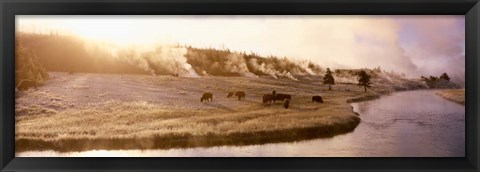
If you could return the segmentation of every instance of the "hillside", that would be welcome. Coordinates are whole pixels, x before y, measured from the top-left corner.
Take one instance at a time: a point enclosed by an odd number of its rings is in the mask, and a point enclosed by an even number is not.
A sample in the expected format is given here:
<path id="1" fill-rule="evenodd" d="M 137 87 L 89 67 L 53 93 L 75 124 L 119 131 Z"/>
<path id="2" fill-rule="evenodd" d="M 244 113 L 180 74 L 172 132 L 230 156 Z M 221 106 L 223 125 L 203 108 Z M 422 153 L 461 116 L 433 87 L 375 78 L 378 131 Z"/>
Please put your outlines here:
<path id="1" fill-rule="evenodd" d="M 25 33 L 17 33 L 16 38 L 17 42 L 37 56 L 39 62 L 49 71 L 78 72 L 103 73 L 117 73 L 146 74 L 146 72 L 142 69 L 126 62 L 109 58 L 110 55 L 105 51 L 96 47 L 89 47 L 86 42 L 78 38 L 72 36 L 58 35 L 31 34 Z"/>
<path id="2" fill-rule="evenodd" d="M 297 80 L 306 76 L 323 76 L 326 66 L 322 67 L 309 61 L 292 61 L 285 57 L 281 58 L 272 56 L 264 57 L 252 53 L 238 52 L 208 48 L 197 48 L 189 46 L 158 46 L 152 49 L 136 49 L 132 47 L 124 48 L 113 47 L 107 44 L 97 43 L 88 43 L 83 40 L 73 36 L 57 35 L 48 35 L 25 33 L 17 33 L 17 41 L 26 49 L 35 54 L 39 64 L 43 65 L 47 71 L 87 73 L 107 73 L 130 74 L 165 75 L 194 77 L 199 76 L 242 76 L 255 78 L 261 76 L 268 75 L 274 78 L 286 78 Z M 379 69 L 363 69 L 373 76 L 374 85 L 392 87 L 392 90 L 404 90 L 424 88 L 429 88 L 421 81 L 416 79 L 412 80 L 394 72 L 387 72 Z M 334 74 L 336 82 L 350 84 L 358 83 L 356 73 L 361 69 L 335 69 Z"/>
<path id="3" fill-rule="evenodd" d="M 87 42 L 83 40 L 72 36 L 58 35 L 48 35 L 24 33 L 17 33 L 17 41 L 36 54 L 40 61 L 48 71 L 75 72 L 103 73 L 145 74 L 164 75 L 187 76 L 248 76 L 255 77 L 259 75 L 269 75 L 275 78 L 280 77 L 284 77 L 295 79 L 292 75 L 314 75 L 322 73 L 322 69 L 319 65 L 306 61 L 295 62 L 286 58 L 270 57 L 262 57 L 253 53 L 247 54 L 244 52 L 233 52 L 229 50 L 222 50 L 203 48 L 196 48 L 188 46 L 160 46 L 150 49 L 143 49 L 131 47 L 125 48 L 112 47 L 111 45 L 107 44 Z"/>

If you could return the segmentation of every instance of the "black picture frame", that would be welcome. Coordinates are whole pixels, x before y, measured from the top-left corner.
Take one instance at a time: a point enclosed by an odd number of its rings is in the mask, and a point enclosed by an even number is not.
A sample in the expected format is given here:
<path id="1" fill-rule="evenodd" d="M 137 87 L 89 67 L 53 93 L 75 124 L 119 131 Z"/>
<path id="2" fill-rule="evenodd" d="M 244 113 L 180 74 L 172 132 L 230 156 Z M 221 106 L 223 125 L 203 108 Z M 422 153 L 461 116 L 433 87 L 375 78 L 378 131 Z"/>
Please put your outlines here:
<path id="1" fill-rule="evenodd" d="M 1 56 L 0 84 L 0 109 L 1 113 L 0 124 L 0 171 L 117 171 L 121 170 L 140 171 L 271 171 L 374 171 L 479 171 L 479 129 L 478 106 L 480 105 L 478 87 L 479 72 L 480 20 L 480 4 L 478 0 L 275 0 L 230 0 L 226 1 L 216 0 L 105 0 L 101 1 L 87 0 L 0 0 L 0 7 L 1 44 L 0 49 Z M 15 39 L 15 15 L 155 15 L 225 15 L 229 14 L 244 15 L 351 15 L 465 15 L 466 25 L 466 106 L 466 149 L 464 158 L 199 158 L 24 158 L 15 158 L 15 150 L 14 81 Z"/>

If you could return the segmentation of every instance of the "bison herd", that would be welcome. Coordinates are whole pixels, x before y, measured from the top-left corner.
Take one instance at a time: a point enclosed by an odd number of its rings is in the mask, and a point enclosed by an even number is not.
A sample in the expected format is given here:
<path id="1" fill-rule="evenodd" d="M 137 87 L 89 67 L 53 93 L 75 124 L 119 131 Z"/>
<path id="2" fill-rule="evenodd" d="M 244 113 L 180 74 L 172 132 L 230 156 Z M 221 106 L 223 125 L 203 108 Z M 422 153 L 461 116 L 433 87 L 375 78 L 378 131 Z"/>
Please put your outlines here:
<path id="1" fill-rule="evenodd" d="M 239 100 L 245 99 L 245 95 L 246 95 L 244 91 L 236 91 L 238 92 L 233 93 L 235 92 L 229 92 L 227 96 L 227 98 L 229 98 L 233 96 L 234 94 L 238 99 Z"/>
<path id="2" fill-rule="evenodd" d="M 267 103 L 271 104 L 276 102 L 274 101 L 282 101 L 284 104 L 284 108 L 288 109 L 292 96 L 288 94 L 285 94 L 277 93 L 274 89 L 271 94 L 264 94 L 262 98 L 262 103 Z M 233 92 L 228 92 L 227 97 L 228 98 L 230 98 L 234 96 L 238 98 L 238 100 L 244 100 L 246 95 L 244 91 L 237 91 L 235 92 L 231 91 Z M 206 101 L 210 101 L 210 103 L 213 99 L 213 94 L 208 92 L 207 92 L 202 95 L 202 96 L 200 100 L 201 102 Z M 312 96 L 312 103 L 318 102 L 319 103 L 323 103 L 323 100 L 321 96 Z"/>

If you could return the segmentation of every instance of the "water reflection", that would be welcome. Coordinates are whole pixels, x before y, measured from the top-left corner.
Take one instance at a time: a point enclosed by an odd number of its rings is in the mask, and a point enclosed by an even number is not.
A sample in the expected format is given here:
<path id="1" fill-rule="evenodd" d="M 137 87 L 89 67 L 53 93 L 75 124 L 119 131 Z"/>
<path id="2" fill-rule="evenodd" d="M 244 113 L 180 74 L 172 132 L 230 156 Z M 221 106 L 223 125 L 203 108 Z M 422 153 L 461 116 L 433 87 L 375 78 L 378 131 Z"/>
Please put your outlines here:
<path id="1" fill-rule="evenodd" d="M 70 156 L 93 157 L 97 156 L 106 157 L 145 157 L 183 157 L 187 156 L 218 157 L 228 156 L 271 157 L 292 156 L 296 157 L 319 156 L 349 156 L 412 157 L 463 157 L 465 153 L 465 110 L 464 106 L 453 103 L 435 95 L 433 91 L 414 91 L 402 92 L 371 101 L 351 104 L 361 116 L 362 121 L 353 132 L 331 138 L 318 139 L 288 143 L 281 143 L 245 146 L 222 146 L 206 148 L 173 149 L 165 150 L 121 150 L 115 151 L 95 150 L 91 151 L 62 153 L 51 151 L 25 152 L 17 153 L 17 156 Z"/>

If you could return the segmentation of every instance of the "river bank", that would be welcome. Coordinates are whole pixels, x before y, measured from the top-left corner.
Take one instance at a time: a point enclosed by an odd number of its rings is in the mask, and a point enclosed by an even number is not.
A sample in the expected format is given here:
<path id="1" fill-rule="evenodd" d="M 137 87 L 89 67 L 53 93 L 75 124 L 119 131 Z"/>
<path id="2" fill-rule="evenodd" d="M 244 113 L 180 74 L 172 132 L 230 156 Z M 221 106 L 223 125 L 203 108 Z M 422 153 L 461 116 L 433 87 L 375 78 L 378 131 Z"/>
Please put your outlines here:
<path id="1" fill-rule="evenodd" d="M 436 93 L 438 95 L 448 100 L 455 102 L 459 104 L 465 105 L 465 89 L 449 89 L 447 90 L 442 90 Z"/>
<path id="2" fill-rule="evenodd" d="M 465 156 L 464 129 L 464 118 L 465 110 L 463 106 L 444 99 L 435 94 L 436 90 L 418 90 L 397 92 L 369 101 L 350 103 L 362 118 L 362 122 L 351 132 L 326 139 L 319 138 L 290 142 L 282 142 L 247 145 L 224 145 L 209 147 L 195 147 L 164 149 L 154 149 L 144 150 L 140 149 L 116 150 L 97 150 L 62 152 L 49 150 L 43 151 L 29 151 L 17 153 L 16 157 L 34 157 L 38 156 L 59 157 L 461 157 Z"/>

